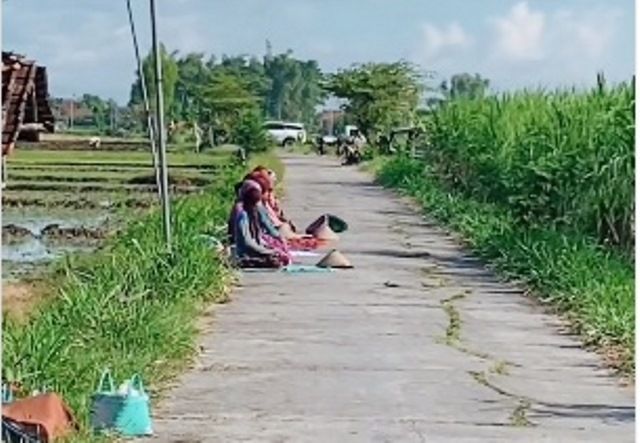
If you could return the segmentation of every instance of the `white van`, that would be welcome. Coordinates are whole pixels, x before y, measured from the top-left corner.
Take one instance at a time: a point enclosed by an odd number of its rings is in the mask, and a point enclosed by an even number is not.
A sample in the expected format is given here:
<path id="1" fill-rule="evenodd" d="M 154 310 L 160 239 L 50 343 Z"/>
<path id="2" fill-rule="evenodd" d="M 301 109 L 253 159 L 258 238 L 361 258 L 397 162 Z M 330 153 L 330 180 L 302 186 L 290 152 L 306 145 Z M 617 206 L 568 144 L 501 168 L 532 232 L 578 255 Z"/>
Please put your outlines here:
<path id="1" fill-rule="evenodd" d="M 297 123 L 274 121 L 268 121 L 263 126 L 267 132 L 275 141 L 279 146 L 290 146 L 296 143 L 305 143 L 307 139 L 306 129 L 302 123 Z"/>

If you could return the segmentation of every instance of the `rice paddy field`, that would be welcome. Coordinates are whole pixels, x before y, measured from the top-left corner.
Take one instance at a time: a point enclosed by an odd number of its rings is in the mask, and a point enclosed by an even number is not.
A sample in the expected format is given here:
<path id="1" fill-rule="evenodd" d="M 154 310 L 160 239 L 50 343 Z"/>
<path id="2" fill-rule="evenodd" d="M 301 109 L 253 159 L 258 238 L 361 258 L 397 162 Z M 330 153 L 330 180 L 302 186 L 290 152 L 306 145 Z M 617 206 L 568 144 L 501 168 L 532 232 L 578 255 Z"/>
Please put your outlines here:
<path id="1" fill-rule="evenodd" d="M 11 284 L 26 277 L 32 277 L 52 261 L 68 254 L 90 252 L 98 248 L 105 239 L 112 235 L 127 221 L 158 206 L 159 202 L 152 160 L 148 145 L 141 141 L 104 143 L 97 149 L 89 149 L 85 139 L 69 137 L 19 145 L 7 161 L 8 171 L 7 187 L 3 190 L 3 282 Z M 172 195 L 177 197 L 198 193 L 215 179 L 217 171 L 229 158 L 228 149 L 215 153 L 169 152 L 169 179 Z"/>
<path id="2" fill-rule="evenodd" d="M 434 111 L 427 119 L 428 138 L 421 150 L 421 159 L 395 157 L 377 163 L 380 182 L 417 198 L 429 215 L 459 232 L 465 243 L 508 276 L 528 286 L 530 292 L 545 304 L 564 313 L 576 332 L 582 334 L 586 344 L 602 349 L 611 364 L 629 374 L 634 371 L 635 325 L 634 223 L 635 147 L 634 86 L 632 82 L 608 86 L 600 76 L 595 87 L 587 91 L 526 91 L 473 100 L 456 100 Z"/>

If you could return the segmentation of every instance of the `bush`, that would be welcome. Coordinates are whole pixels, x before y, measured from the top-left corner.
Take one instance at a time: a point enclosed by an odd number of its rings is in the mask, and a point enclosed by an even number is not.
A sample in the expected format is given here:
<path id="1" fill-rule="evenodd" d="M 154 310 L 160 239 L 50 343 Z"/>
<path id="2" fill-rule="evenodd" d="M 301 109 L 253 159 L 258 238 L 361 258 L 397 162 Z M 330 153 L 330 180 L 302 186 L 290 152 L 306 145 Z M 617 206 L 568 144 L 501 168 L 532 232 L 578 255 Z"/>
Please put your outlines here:
<path id="1" fill-rule="evenodd" d="M 256 109 L 252 109 L 243 111 L 239 118 L 238 123 L 233 129 L 232 136 L 232 142 L 238 145 L 245 150 L 248 154 L 266 152 L 269 148 L 271 144 L 267 133 L 262 126 L 264 122 L 260 111 Z"/>

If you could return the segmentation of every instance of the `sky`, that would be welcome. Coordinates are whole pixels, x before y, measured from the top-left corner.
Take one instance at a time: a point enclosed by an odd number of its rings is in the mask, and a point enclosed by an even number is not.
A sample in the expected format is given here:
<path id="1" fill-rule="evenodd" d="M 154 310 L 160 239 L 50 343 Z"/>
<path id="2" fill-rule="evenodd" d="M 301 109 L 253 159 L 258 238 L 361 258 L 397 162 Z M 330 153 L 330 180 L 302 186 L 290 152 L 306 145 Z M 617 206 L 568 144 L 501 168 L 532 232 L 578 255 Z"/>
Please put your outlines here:
<path id="1" fill-rule="evenodd" d="M 499 91 L 523 88 L 576 86 L 582 87 L 594 84 L 597 72 L 602 70 L 610 81 L 630 80 L 635 68 L 635 13 L 633 0 L 353 0 L 158 0 L 158 27 L 161 41 L 171 50 L 221 55 L 253 54 L 263 56 L 268 38 L 276 53 L 292 49 L 296 57 L 317 60 L 326 72 L 349 67 L 352 63 L 409 60 L 443 78 L 462 72 L 478 73 L 490 79 L 493 89 Z M 124 0 L 4 0 L 2 4 L 2 48 L 27 55 L 48 68 L 51 95 L 61 97 L 92 93 L 126 104 L 136 65 Z M 132 0 L 141 47 L 146 54 L 151 44 L 148 0 Z M 45 9 L 44 4 L 57 6 Z"/>

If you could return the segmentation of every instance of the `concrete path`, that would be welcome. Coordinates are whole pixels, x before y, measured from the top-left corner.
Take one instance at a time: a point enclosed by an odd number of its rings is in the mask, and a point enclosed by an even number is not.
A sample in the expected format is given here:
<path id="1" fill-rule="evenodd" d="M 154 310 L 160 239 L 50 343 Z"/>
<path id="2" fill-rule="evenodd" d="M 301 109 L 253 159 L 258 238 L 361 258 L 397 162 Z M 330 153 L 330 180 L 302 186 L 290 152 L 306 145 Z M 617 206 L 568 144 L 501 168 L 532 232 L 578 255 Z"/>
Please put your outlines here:
<path id="1" fill-rule="evenodd" d="M 634 389 L 622 387 L 600 367 L 598 357 L 581 349 L 577 341 L 561 333 L 559 322 L 531 305 L 516 288 L 499 281 L 456 245 L 453 239 L 355 169 L 337 166 L 336 158 L 286 157 L 287 210 L 302 227 L 324 211 L 345 217 L 351 225 L 337 246 L 357 268 L 328 274 L 247 273 L 231 303 L 215 308 L 215 318 L 201 343 L 203 351 L 196 367 L 185 375 L 157 411 L 154 442 L 288 442 L 295 443 L 406 442 L 528 442 L 634 442 Z"/>

